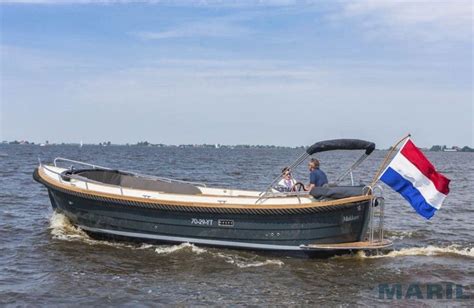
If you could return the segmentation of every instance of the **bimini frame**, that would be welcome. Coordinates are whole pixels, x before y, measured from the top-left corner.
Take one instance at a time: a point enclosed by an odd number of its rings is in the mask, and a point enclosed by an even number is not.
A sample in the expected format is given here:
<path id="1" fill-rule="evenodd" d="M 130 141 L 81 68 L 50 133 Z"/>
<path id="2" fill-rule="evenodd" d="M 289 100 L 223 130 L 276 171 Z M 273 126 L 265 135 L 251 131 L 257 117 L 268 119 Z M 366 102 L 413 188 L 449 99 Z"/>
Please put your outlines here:
<path id="1" fill-rule="evenodd" d="M 163 177 L 161 177 L 149 175 L 137 173 L 132 171 L 120 170 L 120 171 L 137 176 L 145 178 L 164 181 L 170 183 L 182 183 L 189 184 L 202 187 L 206 187 L 206 184 L 201 182 L 197 182 L 180 180 Z M 73 160 L 61 157 L 56 157 L 53 162 L 55 167 L 58 167 L 58 162 L 65 162 L 82 165 L 86 166 L 91 167 L 94 169 L 96 169 L 115 170 L 111 168 L 98 165 L 75 160 Z M 39 160 L 40 164 L 41 166 L 41 160 L 40 162 Z"/>
<path id="2" fill-rule="evenodd" d="M 312 145 L 293 162 L 288 168 L 292 170 L 299 166 L 308 157 L 316 153 L 335 150 L 365 150 L 365 153 L 348 169 L 340 176 L 337 179 L 335 183 L 339 182 L 349 174 L 351 175 L 351 183 L 354 184 L 352 173 L 354 169 L 362 163 L 375 149 L 375 143 L 357 139 L 336 139 L 332 140 L 329 140 L 318 142 Z M 283 176 L 283 172 L 274 179 L 260 195 L 256 202 L 257 203 L 261 200 L 267 198 L 272 192 L 273 187 Z"/>

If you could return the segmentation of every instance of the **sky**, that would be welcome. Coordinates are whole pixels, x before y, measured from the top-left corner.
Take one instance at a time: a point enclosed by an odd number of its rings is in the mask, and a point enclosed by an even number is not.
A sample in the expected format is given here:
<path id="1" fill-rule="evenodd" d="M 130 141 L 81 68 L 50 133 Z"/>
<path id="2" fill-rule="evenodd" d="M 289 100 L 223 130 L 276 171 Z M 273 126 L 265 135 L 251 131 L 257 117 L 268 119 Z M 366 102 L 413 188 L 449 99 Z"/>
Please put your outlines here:
<path id="1" fill-rule="evenodd" d="M 339 138 L 355 138 L 373 141 L 380 147 L 387 147 L 410 132 L 416 145 L 425 147 L 435 144 L 473 146 L 473 2 L 469 0 L 441 1 L 434 0 L 392 1 L 365 0 L 353 1 L 295 1 L 289 0 L 261 1 L 176 1 L 0 0 L 1 37 L 0 46 L 0 140 L 17 140 L 96 143 L 106 141 L 114 143 L 134 143 L 141 141 L 170 144 L 243 144 L 308 145 L 321 140 Z"/>

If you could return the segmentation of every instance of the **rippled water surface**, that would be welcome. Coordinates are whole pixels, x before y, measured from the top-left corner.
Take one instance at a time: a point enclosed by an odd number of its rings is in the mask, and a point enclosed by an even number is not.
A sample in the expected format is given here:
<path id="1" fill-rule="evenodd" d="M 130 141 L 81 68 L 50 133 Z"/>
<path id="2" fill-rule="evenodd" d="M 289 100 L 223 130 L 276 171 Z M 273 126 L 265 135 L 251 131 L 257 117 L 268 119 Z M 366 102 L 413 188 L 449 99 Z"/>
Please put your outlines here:
<path id="1" fill-rule="evenodd" d="M 228 187 L 262 189 L 280 169 L 298 156 L 302 150 L 278 149 L 188 149 L 114 146 L 107 147 L 89 146 L 45 146 L 0 145 L 0 304 L 25 305 L 148 305 L 152 304 L 273 305 L 354 305 L 395 304 L 400 306 L 413 305 L 473 305 L 472 300 L 445 299 L 441 300 L 425 299 L 379 300 L 378 284 L 401 284 L 404 288 L 414 283 L 427 284 L 445 284 L 450 282 L 462 285 L 466 294 L 474 294 L 473 205 L 473 153 L 427 153 L 428 157 L 451 181 L 451 192 L 442 208 L 432 220 L 428 221 L 417 215 L 403 199 L 385 187 L 387 236 L 395 242 L 393 250 L 369 256 L 362 253 L 322 259 L 308 259 L 188 245 L 158 245 L 119 243 L 93 240 L 70 224 L 65 217 L 52 211 L 46 189 L 31 178 L 39 158 L 46 162 L 61 156 L 143 173 L 204 182 L 209 185 Z M 356 159 L 360 153 L 348 152 L 330 152 L 321 154 L 322 169 L 333 179 Z M 361 165 L 355 176 L 364 183 L 368 183 L 387 152 L 377 151 Z M 302 180 L 306 180 L 307 172 L 304 166 L 295 173 Z"/>

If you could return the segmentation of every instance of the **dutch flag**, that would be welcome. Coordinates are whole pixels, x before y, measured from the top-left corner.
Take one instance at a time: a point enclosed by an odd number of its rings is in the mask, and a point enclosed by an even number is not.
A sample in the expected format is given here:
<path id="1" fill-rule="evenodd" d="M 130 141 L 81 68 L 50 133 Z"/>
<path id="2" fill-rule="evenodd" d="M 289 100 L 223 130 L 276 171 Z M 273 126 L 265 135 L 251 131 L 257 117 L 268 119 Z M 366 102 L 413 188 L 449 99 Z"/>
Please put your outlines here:
<path id="1" fill-rule="evenodd" d="M 438 173 L 434 167 L 409 138 L 405 143 L 397 154 L 381 175 L 380 179 L 386 184 L 402 195 L 412 206 L 418 213 L 429 220 L 441 206 L 449 191 L 449 184 L 450 180 L 440 173 Z"/>

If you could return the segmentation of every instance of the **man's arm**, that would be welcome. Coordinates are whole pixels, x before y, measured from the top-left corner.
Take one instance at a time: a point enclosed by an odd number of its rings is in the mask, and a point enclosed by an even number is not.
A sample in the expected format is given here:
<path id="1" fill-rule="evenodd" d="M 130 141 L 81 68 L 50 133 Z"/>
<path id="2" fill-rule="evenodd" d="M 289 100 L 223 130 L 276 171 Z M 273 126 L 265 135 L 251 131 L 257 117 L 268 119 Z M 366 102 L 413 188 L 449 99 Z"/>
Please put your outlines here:
<path id="1" fill-rule="evenodd" d="M 310 184 L 306 187 L 304 188 L 308 191 L 312 191 L 310 190 L 316 186 L 317 179 L 317 175 L 316 174 L 312 172 L 310 175 Z"/>

